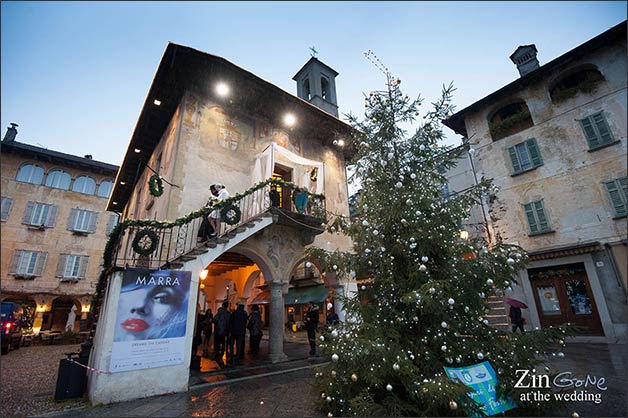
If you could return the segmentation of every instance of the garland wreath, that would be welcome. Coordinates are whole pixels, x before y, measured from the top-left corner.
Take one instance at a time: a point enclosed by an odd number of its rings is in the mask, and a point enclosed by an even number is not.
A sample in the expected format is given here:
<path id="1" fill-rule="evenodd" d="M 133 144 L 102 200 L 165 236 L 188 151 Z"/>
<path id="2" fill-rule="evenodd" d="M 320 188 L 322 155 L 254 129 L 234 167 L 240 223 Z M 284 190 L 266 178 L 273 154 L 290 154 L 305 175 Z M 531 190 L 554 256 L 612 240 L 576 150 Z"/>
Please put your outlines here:
<path id="1" fill-rule="evenodd" d="M 157 233 L 150 229 L 141 229 L 136 235 L 132 243 L 132 247 L 135 252 L 141 255 L 148 255 L 152 253 L 156 250 L 159 240 Z"/>
<path id="2" fill-rule="evenodd" d="M 149 190 L 151 195 L 157 197 L 161 196 L 164 192 L 164 188 L 163 183 L 161 178 L 158 174 L 154 174 L 150 177 L 149 182 Z"/>
<path id="3" fill-rule="evenodd" d="M 232 204 L 228 204 L 221 212 L 222 221 L 230 225 L 235 225 L 240 221 L 241 217 L 241 212 L 238 206 Z"/>

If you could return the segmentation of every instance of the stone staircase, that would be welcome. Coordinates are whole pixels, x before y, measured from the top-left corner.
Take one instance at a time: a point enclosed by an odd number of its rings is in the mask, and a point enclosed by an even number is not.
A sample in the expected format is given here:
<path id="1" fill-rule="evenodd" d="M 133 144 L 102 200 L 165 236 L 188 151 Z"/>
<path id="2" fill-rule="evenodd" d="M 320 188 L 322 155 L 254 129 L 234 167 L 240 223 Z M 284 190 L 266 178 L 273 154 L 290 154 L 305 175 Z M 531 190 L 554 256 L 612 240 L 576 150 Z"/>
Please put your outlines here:
<path id="1" fill-rule="evenodd" d="M 510 332 L 510 324 L 507 307 L 504 302 L 504 294 L 502 290 L 498 290 L 487 296 L 487 300 L 489 311 L 484 317 L 489 320 L 489 325 L 501 331 L 506 332 Z"/>

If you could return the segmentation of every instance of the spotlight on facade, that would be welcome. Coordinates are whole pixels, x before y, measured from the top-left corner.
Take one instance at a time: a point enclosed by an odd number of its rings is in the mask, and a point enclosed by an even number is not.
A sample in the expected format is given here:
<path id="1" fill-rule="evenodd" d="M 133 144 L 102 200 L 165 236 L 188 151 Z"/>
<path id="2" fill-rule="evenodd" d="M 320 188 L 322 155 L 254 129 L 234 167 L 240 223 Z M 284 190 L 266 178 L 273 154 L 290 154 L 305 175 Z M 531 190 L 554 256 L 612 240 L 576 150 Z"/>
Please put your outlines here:
<path id="1" fill-rule="evenodd" d="M 217 95 L 221 97 L 225 97 L 229 94 L 230 90 L 228 85 L 227 84 L 223 82 L 219 82 L 215 87 L 215 91 Z"/>
<path id="2" fill-rule="evenodd" d="M 160 106 L 161 105 L 161 101 L 157 99 L 156 100 L 155 98 L 154 103 L 156 106 Z"/>
<path id="3" fill-rule="evenodd" d="M 138 148 L 135 148 L 134 151 L 134 152 L 138 154 L 142 151 Z"/>
<path id="4" fill-rule="evenodd" d="M 290 127 L 294 126 L 296 122 L 296 118 L 293 114 L 289 113 L 284 116 L 284 124 L 289 127 Z"/>
<path id="5" fill-rule="evenodd" d="M 89 305 L 83 305 L 81 309 L 82 313 L 89 313 L 90 311 L 91 306 Z"/>
<path id="6" fill-rule="evenodd" d="M 208 275 L 208 271 L 209 270 L 205 269 L 204 270 L 203 269 L 199 275 L 199 279 L 202 281 L 206 279 Z"/>

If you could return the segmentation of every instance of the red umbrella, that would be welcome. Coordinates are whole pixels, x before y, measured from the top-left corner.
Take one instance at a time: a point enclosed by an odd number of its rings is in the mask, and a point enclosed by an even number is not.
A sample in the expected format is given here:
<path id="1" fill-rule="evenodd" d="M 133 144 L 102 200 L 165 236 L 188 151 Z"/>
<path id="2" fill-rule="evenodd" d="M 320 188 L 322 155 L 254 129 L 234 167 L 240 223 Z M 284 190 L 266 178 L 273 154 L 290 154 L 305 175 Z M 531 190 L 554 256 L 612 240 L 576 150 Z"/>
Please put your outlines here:
<path id="1" fill-rule="evenodd" d="M 503 301 L 507 304 L 511 305 L 511 306 L 520 308 L 527 309 L 528 307 L 525 303 L 516 299 L 511 298 L 507 298 Z"/>

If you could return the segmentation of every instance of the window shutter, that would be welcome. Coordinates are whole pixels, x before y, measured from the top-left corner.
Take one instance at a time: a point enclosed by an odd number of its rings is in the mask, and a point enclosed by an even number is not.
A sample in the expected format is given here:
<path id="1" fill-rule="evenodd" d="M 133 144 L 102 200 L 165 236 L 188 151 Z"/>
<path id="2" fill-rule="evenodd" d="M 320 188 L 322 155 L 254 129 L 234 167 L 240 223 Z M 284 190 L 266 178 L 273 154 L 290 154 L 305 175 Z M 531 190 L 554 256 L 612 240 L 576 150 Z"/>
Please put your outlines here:
<path id="1" fill-rule="evenodd" d="M 606 182 L 605 185 L 609 194 L 613 206 L 616 214 L 616 216 L 624 216 L 627 214 L 626 207 L 625 199 L 626 198 L 622 199 L 621 191 L 618 186 L 619 180 L 617 182 L 615 181 Z M 624 182 L 623 186 L 624 190 L 624 195 L 625 197 L 626 178 L 623 178 Z"/>
<path id="2" fill-rule="evenodd" d="M 599 140 L 591 121 L 591 118 L 586 118 L 581 120 L 580 120 L 585 136 L 590 148 L 594 148 L 600 145 Z"/>
<path id="3" fill-rule="evenodd" d="M 17 269 L 20 263 L 22 257 L 23 251 L 24 250 L 15 250 L 8 270 L 8 274 L 15 274 L 17 273 Z"/>
<path id="4" fill-rule="evenodd" d="M 50 205 L 50 206 L 46 219 L 44 223 L 45 226 L 51 228 L 55 226 L 56 224 L 56 220 L 58 212 L 58 207 L 53 205 Z"/>
<path id="5" fill-rule="evenodd" d="M 532 206 L 532 202 L 528 204 L 524 205 L 525 211 L 528 219 L 530 230 L 532 234 L 537 233 L 539 232 L 538 225 L 535 218 L 534 213 Z"/>
<path id="6" fill-rule="evenodd" d="M 521 167 L 518 156 L 517 155 L 515 147 L 514 146 L 509 148 L 508 149 L 514 173 L 518 173 L 521 171 Z"/>
<path id="7" fill-rule="evenodd" d="M 539 232 L 546 231 L 550 230 L 548 221 L 546 216 L 544 212 L 544 207 L 542 199 L 541 201 L 534 202 L 534 204 L 538 221 Z"/>
<path id="8" fill-rule="evenodd" d="M 60 255 L 58 263 L 56 272 L 55 277 L 64 277 L 67 261 L 68 256 L 64 254 L 63 254 L 61 255 Z"/>
<path id="9" fill-rule="evenodd" d="M 71 231 L 75 229 L 76 218 L 78 213 L 78 210 L 76 209 L 71 209 L 70 216 L 68 221 L 68 225 L 67 229 Z"/>
<path id="10" fill-rule="evenodd" d="M 95 232 L 97 224 L 98 216 L 99 214 L 96 212 L 89 212 L 90 216 L 90 221 L 89 225 L 88 232 L 93 233 Z"/>
<path id="11" fill-rule="evenodd" d="M 86 276 L 87 269 L 89 258 L 89 256 L 81 256 L 79 269 L 78 276 L 79 279 L 84 279 Z"/>
<path id="12" fill-rule="evenodd" d="M 106 234 L 109 235 L 113 230 L 118 223 L 118 215 L 117 215 L 114 214 L 109 216 L 108 224 L 107 225 Z"/>
<path id="13" fill-rule="evenodd" d="M 35 268 L 34 275 L 39 276 L 41 276 L 43 273 L 48 253 L 46 252 L 38 252 L 37 255 L 37 259 Z"/>
<path id="14" fill-rule="evenodd" d="M 1 216 L 1 220 L 4 221 L 8 219 L 8 216 L 11 209 L 12 208 L 13 200 L 12 198 L 2 198 Z"/>
<path id="15" fill-rule="evenodd" d="M 28 201 L 22 222 L 22 223 L 26 224 L 31 225 L 31 220 L 35 206 L 35 202 Z"/>
<path id="16" fill-rule="evenodd" d="M 605 144 L 613 141 L 612 135 L 610 129 L 606 120 L 602 113 L 598 113 L 594 115 L 593 114 L 592 118 L 596 128 L 599 133 L 600 144 Z"/>
<path id="17" fill-rule="evenodd" d="M 534 167 L 537 167 L 543 165 L 543 163 L 541 155 L 535 138 L 531 138 L 526 141 L 527 148 Z"/>

